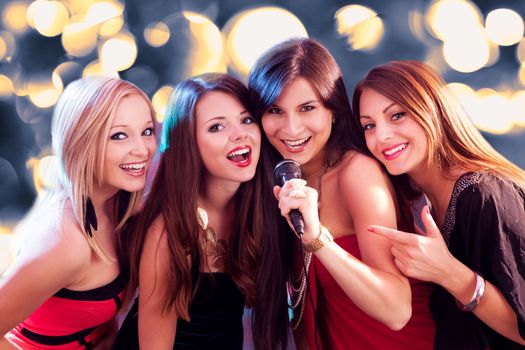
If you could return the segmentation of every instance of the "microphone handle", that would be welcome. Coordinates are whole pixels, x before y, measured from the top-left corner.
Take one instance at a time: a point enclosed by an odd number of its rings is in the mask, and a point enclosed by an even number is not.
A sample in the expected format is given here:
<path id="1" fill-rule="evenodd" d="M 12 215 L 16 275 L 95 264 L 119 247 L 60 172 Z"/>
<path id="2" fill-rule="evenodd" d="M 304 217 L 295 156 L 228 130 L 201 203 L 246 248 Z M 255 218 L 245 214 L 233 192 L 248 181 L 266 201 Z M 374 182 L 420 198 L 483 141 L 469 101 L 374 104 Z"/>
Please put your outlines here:
<path id="1" fill-rule="evenodd" d="M 291 222 L 293 226 L 296 233 L 300 236 L 304 233 L 304 222 L 302 216 L 302 215 L 298 209 L 292 209 L 289 214 Z"/>

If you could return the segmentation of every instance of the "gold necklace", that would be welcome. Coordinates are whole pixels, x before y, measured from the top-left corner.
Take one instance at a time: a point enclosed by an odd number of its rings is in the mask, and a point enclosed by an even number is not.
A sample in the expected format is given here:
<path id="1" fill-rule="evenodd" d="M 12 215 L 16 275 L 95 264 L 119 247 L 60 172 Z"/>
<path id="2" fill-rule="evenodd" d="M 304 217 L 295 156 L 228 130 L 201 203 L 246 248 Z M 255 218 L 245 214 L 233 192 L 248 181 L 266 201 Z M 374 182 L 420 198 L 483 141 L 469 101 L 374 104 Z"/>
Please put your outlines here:
<path id="1" fill-rule="evenodd" d="M 200 244 L 203 253 L 208 256 L 214 256 L 216 252 L 217 245 L 217 241 L 216 234 L 213 228 L 209 223 L 208 215 L 205 209 L 198 207 L 197 210 L 197 219 L 200 226 L 206 234 L 204 238 L 204 242 Z"/>

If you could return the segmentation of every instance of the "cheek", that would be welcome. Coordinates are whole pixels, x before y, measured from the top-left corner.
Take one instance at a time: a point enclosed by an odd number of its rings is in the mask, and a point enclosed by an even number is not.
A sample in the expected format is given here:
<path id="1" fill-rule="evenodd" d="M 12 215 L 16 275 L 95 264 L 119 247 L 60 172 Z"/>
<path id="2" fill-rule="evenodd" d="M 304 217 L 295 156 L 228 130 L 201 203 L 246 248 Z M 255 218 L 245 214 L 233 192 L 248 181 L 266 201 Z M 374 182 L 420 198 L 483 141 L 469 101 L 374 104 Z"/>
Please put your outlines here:
<path id="1" fill-rule="evenodd" d="M 264 117 L 264 115 L 261 121 L 263 131 L 269 139 L 279 128 L 279 124 L 276 120 L 275 118 L 269 117 Z"/>
<path id="2" fill-rule="evenodd" d="M 375 145 L 375 140 L 372 134 L 370 133 L 364 133 L 365 142 L 368 149 L 373 153 L 374 153 Z"/>

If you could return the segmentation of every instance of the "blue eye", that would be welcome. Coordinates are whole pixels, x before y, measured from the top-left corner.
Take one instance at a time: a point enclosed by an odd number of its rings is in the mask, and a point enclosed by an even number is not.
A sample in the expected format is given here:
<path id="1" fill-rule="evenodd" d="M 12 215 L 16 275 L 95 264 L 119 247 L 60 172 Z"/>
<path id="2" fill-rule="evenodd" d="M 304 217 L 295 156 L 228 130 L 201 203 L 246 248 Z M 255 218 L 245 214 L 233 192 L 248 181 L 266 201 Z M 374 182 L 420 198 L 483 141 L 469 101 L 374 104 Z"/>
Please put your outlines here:
<path id="1" fill-rule="evenodd" d="M 125 133 L 121 132 L 118 132 L 110 136 L 110 139 L 115 140 L 122 140 L 128 137 L 127 136 Z"/>
<path id="2" fill-rule="evenodd" d="M 400 112 L 398 113 L 394 113 L 391 118 L 393 120 L 398 120 L 405 116 L 407 114 L 404 112 Z"/>

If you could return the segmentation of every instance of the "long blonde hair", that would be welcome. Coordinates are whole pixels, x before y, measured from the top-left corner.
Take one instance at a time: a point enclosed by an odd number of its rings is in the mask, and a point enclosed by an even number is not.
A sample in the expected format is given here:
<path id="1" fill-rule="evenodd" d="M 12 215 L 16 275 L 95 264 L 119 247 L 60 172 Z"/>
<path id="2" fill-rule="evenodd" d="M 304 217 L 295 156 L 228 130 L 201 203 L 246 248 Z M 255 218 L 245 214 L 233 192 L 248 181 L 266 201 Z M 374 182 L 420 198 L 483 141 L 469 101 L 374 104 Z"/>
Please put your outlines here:
<path id="1" fill-rule="evenodd" d="M 86 213 L 86 202 L 92 193 L 95 179 L 101 185 L 104 168 L 104 163 L 107 140 L 117 107 L 123 98 L 132 94 L 142 96 L 150 108 L 152 120 L 155 120 L 154 110 L 148 98 L 138 87 L 127 81 L 115 78 L 101 77 L 89 77 L 71 82 L 64 91 L 57 104 L 54 111 L 51 131 L 53 143 L 53 150 L 58 159 L 59 167 L 59 185 L 55 191 L 62 194 L 71 201 L 73 211 L 81 229 L 86 235 L 88 242 L 99 258 L 107 261 L 108 257 L 97 242 L 94 236 L 88 235 L 83 224 Z M 129 217 L 136 212 L 141 202 L 143 191 L 131 193 L 124 214 L 120 217 L 115 230 L 120 229 Z"/>
<path id="2" fill-rule="evenodd" d="M 369 88 L 385 96 L 407 110 L 411 115 L 423 128 L 426 134 L 429 154 L 429 166 L 439 168 L 446 176 L 451 168 L 457 167 L 470 171 L 476 171 L 489 172 L 509 180 L 525 190 L 525 172 L 497 152 L 483 137 L 467 115 L 454 94 L 450 90 L 439 74 L 426 64 L 416 61 L 393 61 L 373 68 L 363 80 L 357 84 L 353 97 L 353 105 L 355 114 L 353 131 L 356 137 L 364 138 L 358 119 L 360 114 L 359 107 L 360 97 L 363 90 Z"/>

